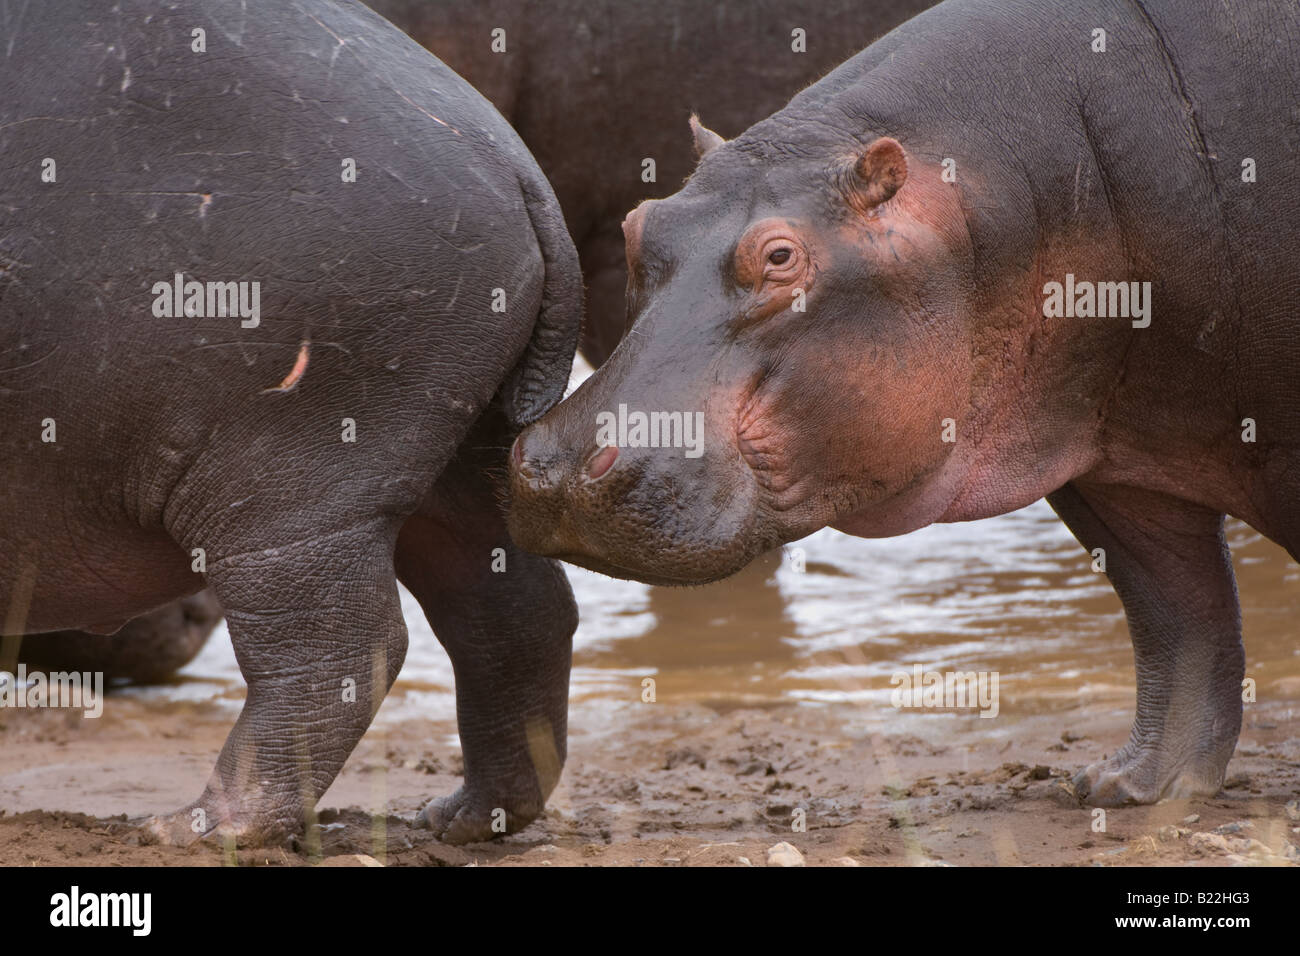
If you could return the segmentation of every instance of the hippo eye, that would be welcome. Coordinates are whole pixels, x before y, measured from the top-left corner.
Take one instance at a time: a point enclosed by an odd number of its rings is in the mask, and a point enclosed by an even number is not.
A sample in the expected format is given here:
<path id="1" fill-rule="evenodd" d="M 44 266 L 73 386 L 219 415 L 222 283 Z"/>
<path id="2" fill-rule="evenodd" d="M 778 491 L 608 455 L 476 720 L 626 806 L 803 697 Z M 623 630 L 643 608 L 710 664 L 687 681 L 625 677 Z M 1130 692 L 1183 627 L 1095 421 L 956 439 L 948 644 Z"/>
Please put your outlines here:
<path id="1" fill-rule="evenodd" d="M 795 228 L 786 220 L 766 219 L 755 223 L 741 238 L 735 248 L 732 269 L 737 284 L 761 296 L 772 294 L 776 290 L 791 287 L 795 282 L 806 280 L 810 264 L 809 251 Z"/>
<path id="2" fill-rule="evenodd" d="M 765 244 L 761 254 L 763 258 L 759 260 L 763 265 L 761 279 L 779 283 L 786 283 L 793 280 L 799 273 L 804 261 L 799 247 L 788 237 L 772 237 Z"/>

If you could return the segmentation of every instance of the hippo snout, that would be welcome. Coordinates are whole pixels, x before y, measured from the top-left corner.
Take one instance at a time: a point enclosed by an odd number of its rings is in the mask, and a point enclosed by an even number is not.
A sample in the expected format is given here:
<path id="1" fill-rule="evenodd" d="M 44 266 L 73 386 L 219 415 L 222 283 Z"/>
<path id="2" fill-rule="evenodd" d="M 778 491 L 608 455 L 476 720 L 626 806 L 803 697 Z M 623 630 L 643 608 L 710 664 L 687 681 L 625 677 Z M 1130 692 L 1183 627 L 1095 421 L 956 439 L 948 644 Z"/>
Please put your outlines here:
<path id="1" fill-rule="evenodd" d="M 540 493 L 562 488 L 570 479 L 580 476 L 589 480 L 596 480 L 604 476 L 619 458 L 619 450 L 613 446 L 598 446 L 589 450 L 585 456 L 560 448 L 545 428 L 535 426 L 517 436 L 511 452 L 512 485 L 523 484 L 529 493 Z"/>
<path id="2" fill-rule="evenodd" d="M 730 456 L 720 456 L 725 467 L 717 467 L 708 456 L 690 457 L 682 447 L 611 444 L 599 439 L 597 425 L 599 409 L 581 404 L 590 397 L 586 393 L 561 404 L 520 434 L 511 449 L 508 528 L 517 545 L 531 552 L 566 561 L 606 575 L 658 584 L 699 584 L 728 575 L 744 565 L 764 545 L 754 528 L 757 488 L 746 471 L 735 467 Z"/>
<path id="3" fill-rule="evenodd" d="M 583 485 L 607 475 L 618 459 L 618 449 L 613 447 L 582 447 L 562 442 L 545 420 L 528 428 L 516 438 L 510 457 L 510 531 L 518 545 L 535 553 L 557 557 L 579 550 L 573 512 L 574 496 L 581 497 Z"/>

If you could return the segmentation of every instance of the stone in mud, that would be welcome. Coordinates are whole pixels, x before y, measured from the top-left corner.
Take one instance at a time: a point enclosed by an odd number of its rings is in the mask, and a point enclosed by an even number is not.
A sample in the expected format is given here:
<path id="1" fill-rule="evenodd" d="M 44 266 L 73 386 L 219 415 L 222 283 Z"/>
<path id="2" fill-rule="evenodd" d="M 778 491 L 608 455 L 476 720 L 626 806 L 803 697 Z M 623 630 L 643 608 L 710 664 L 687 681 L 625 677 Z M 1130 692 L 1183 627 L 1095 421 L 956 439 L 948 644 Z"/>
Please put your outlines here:
<path id="1" fill-rule="evenodd" d="M 383 863 L 371 856 L 364 854 L 348 854 L 328 857 L 320 862 L 319 867 L 384 867 Z"/>
<path id="2" fill-rule="evenodd" d="M 1234 821 L 1215 828 L 1210 832 L 1221 835 L 1234 835 L 1243 833 L 1244 831 L 1254 829 L 1254 825 L 1249 821 Z"/>
<path id="3" fill-rule="evenodd" d="M 706 758 L 695 750 L 688 748 L 683 748 L 670 751 L 665 762 L 665 769 L 671 770 L 683 765 L 694 766 L 704 769 L 707 764 Z"/>
<path id="4" fill-rule="evenodd" d="M 769 848 L 767 852 L 767 865 L 781 867 L 801 867 L 806 866 L 806 862 L 801 852 L 788 842 L 781 842 Z"/>

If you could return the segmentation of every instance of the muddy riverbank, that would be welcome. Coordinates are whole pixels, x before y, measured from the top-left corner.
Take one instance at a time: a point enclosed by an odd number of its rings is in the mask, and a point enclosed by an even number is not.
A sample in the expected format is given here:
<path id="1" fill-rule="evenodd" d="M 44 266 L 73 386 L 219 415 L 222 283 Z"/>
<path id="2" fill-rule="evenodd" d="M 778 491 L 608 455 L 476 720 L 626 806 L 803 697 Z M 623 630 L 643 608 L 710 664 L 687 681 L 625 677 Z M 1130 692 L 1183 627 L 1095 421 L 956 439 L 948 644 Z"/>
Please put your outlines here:
<path id="1" fill-rule="evenodd" d="M 769 847 L 786 841 L 811 865 L 1091 865 L 1285 865 L 1299 859 L 1300 812 L 1285 805 L 1300 793 L 1300 743 L 1294 737 L 1294 707 L 1280 701 L 1251 708 L 1226 789 L 1216 798 L 1107 811 L 1102 831 L 1092 811 L 1077 805 L 1067 775 L 1120 744 L 1127 730 L 1129 701 L 1122 692 L 1106 692 L 990 731 L 981 717 L 919 717 L 912 732 L 871 730 L 855 705 L 797 705 L 721 710 L 699 704 L 586 703 L 575 707 L 569 764 L 544 818 L 497 843 L 456 848 L 444 846 L 407 822 L 426 797 L 455 789 L 461 768 L 452 725 L 405 719 L 381 724 L 366 737 L 321 805 L 320 824 L 294 847 L 251 850 L 204 846 L 186 849 L 145 845 L 120 814 L 168 811 L 190 799 L 211 767 L 229 726 L 228 707 L 134 700 L 115 702 L 97 722 L 49 711 L 2 723 L 8 770 L 0 784 L 0 865 L 271 865 L 356 864 L 360 854 L 388 865 L 766 865 Z M 807 831 L 793 829 L 800 810 Z"/>

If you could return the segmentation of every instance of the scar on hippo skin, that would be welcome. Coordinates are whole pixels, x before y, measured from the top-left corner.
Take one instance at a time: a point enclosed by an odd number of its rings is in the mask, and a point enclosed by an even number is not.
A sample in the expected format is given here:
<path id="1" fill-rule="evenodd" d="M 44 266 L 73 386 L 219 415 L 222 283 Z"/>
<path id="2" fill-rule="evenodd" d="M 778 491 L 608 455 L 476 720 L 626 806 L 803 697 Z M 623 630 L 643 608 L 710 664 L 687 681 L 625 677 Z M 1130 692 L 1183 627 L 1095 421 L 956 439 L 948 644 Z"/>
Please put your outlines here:
<path id="1" fill-rule="evenodd" d="M 305 339 L 301 344 L 294 366 L 289 373 L 278 386 L 264 389 L 262 394 L 273 393 L 282 393 L 290 391 L 302 377 L 308 365 L 310 341 Z"/>

